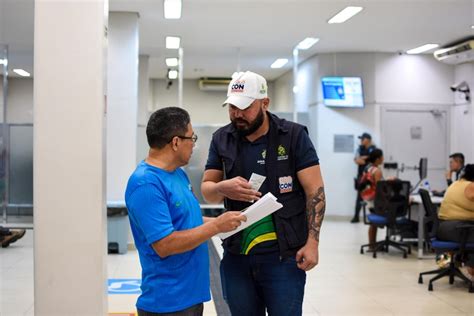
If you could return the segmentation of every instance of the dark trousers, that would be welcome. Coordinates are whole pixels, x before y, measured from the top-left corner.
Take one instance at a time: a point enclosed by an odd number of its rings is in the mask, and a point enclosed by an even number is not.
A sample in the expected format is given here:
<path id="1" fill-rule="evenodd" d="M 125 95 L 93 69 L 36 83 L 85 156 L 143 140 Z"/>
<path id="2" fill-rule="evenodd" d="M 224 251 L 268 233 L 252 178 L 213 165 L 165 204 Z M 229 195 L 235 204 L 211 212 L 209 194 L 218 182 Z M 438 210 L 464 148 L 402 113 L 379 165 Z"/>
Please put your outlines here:
<path id="1" fill-rule="evenodd" d="M 9 229 L 7 228 L 3 228 L 5 227 L 0 226 L 0 236 L 7 236 L 11 234 Z"/>
<path id="2" fill-rule="evenodd" d="M 188 308 L 184 310 L 175 312 L 167 313 L 157 313 L 149 312 L 138 309 L 137 308 L 138 314 L 138 316 L 202 316 L 203 314 L 203 303 L 202 303 L 195 305 Z"/>
<path id="3" fill-rule="evenodd" d="M 449 241 L 460 242 L 462 237 L 460 233 L 460 229 L 457 229 L 457 226 L 464 224 L 474 224 L 474 221 L 464 221 L 447 220 L 441 221 L 438 228 L 437 237 L 441 240 Z M 467 243 L 474 243 L 474 229 L 471 229 L 467 237 Z M 474 267 L 474 254 L 469 254 L 468 257 L 467 265 Z"/>
<path id="4" fill-rule="evenodd" d="M 359 218 L 360 213 L 362 205 L 361 206 L 362 199 L 359 192 L 357 190 L 357 196 L 356 203 L 355 207 L 354 218 Z"/>
<path id="5" fill-rule="evenodd" d="M 232 315 L 237 316 L 264 316 L 266 308 L 269 316 L 297 316 L 302 315 L 302 307 L 306 277 L 306 272 L 298 268 L 294 257 L 280 260 L 279 253 L 259 255 L 235 255 L 225 252 L 220 268 L 222 285 L 224 297 L 229 306 Z"/>
<path id="6" fill-rule="evenodd" d="M 7 228 L 3 228 L 5 227 L 0 226 L 0 241 L 3 241 L 5 236 L 9 236 L 11 233 L 9 229 Z"/>

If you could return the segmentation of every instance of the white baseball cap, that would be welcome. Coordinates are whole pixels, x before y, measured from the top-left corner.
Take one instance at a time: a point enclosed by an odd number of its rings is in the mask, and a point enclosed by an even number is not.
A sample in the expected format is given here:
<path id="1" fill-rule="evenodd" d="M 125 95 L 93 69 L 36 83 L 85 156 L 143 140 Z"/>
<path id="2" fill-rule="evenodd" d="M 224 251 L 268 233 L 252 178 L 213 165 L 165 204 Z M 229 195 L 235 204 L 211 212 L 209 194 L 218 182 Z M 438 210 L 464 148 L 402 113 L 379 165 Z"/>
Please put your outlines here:
<path id="1" fill-rule="evenodd" d="M 223 104 L 224 105 L 231 104 L 237 107 L 242 110 L 244 110 L 250 106 L 253 101 L 260 99 L 267 98 L 267 83 L 265 79 L 261 75 L 248 71 L 239 73 L 233 78 L 228 87 L 227 98 Z"/>

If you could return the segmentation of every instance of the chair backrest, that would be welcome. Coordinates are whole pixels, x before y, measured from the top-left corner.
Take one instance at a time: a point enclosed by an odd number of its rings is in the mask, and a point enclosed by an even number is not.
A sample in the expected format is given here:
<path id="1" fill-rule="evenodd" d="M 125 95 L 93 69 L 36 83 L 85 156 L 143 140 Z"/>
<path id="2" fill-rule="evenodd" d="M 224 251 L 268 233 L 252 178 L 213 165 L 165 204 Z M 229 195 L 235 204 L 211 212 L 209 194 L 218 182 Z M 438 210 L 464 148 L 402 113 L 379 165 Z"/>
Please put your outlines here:
<path id="1" fill-rule="evenodd" d="M 384 181 L 378 181 L 376 187 L 376 193 L 374 203 L 374 213 L 385 216 L 391 224 L 395 223 L 397 217 L 405 216 L 407 214 L 409 203 L 410 181 L 393 180 L 389 181 L 382 180 Z"/>
<path id="2" fill-rule="evenodd" d="M 425 212 L 424 223 L 425 239 L 429 240 L 430 239 L 436 236 L 439 224 L 439 221 L 436 206 L 432 203 L 430 195 L 428 191 L 424 189 L 419 189 L 419 193 L 422 200 L 423 205 Z"/>

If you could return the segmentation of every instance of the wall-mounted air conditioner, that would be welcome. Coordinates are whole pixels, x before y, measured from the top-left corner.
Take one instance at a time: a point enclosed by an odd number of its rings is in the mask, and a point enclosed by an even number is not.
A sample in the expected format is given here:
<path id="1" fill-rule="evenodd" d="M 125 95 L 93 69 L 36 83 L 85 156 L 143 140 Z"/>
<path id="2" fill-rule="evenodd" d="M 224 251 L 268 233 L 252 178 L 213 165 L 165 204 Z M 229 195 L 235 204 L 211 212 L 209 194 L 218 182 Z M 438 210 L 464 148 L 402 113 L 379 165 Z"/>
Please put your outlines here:
<path id="1" fill-rule="evenodd" d="M 198 83 L 199 85 L 199 89 L 202 91 L 226 91 L 231 80 L 231 78 L 219 77 L 202 77 L 204 78 L 200 78 Z"/>
<path id="2" fill-rule="evenodd" d="M 458 64 L 463 63 L 470 62 L 474 61 L 474 39 L 469 39 L 458 44 L 448 47 L 437 50 L 434 53 L 434 57 L 439 61 L 450 64 Z"/>

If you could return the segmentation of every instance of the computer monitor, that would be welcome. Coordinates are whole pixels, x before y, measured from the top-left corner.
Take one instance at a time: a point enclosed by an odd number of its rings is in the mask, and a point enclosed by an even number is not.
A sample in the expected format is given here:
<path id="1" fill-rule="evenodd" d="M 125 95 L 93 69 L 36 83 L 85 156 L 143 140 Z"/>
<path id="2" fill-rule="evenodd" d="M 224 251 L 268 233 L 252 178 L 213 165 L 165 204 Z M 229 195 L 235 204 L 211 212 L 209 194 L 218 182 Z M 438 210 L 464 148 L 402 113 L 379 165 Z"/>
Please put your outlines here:
<path id="1" fill-rule="evenodd" d="M 419 174 L 420 180 L 426 179 L 427 178 L 428 160 L 427 158 L 420 158 L 419 165 Z"/>
<path id="2" fill-rule="evenodd" d="M 427 179 L 428 161 L 428 159 L 426 158 L 420 158 L 418 167 L 412 168 L 410 168 L 415 170 L 418 169 L 419 175 L 419 180 L 416 184 L 412 189 L 410 193 L 417 193 L 419 188 L 423 181 Z"/>

